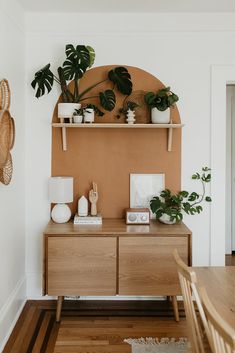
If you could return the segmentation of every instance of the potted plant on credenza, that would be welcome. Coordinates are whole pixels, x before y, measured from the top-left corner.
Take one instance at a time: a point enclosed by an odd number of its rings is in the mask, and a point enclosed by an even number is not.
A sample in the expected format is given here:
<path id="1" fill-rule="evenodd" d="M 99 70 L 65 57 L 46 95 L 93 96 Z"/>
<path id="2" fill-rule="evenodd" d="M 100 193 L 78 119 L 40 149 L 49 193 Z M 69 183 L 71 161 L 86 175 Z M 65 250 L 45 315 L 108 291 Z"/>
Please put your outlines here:
<path id="1" fill-rule="evenodd" d="M 180 191 L 177 193 L 173 193 L 168 189 L 163 190 L 160 194 L 160 196 L 155 196 L 150 202 L 150 207 L 152 211 L 156 216 L 156 218 L 163 223 L 168 224 L 173 224 L 177 222 L 182 221 L 184 213 L 191 215 L 200 214 L 203 210 L 201 205 L 202 201 L 211 202 L 211 197 L 206 195 L 206 189 L 205 185 L 211 181 L 211 177 L 210 168 L 204 167 L 200 173 L 196 173 L 192 175 L 192 179 L 201 181 L 202 187 L 202 193 L 200 196 L 197 192 Z"/>

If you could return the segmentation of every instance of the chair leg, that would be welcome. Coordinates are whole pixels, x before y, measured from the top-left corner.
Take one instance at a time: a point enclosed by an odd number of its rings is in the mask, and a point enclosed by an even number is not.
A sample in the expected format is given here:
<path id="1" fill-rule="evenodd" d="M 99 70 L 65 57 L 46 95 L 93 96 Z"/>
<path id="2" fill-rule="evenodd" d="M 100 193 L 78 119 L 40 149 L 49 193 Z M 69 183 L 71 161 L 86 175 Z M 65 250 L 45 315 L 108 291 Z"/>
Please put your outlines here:
<path id="1" fill-rule="evenodd" d="M 172 304 L 174 313 L 175 321 L 178 322 L 179 322 L 179 315 L 178 308 L 177 297 L 175 296 L 170 297 L 172 298 Z"/>
<path id="2" fill-rule="evenodd" d="M 63 296 L 58 296 L 57 304 L 56 313 L 56 322 L 60 322 L 61 317 L 61 313 L 62 305 L 64 298 Z"/>

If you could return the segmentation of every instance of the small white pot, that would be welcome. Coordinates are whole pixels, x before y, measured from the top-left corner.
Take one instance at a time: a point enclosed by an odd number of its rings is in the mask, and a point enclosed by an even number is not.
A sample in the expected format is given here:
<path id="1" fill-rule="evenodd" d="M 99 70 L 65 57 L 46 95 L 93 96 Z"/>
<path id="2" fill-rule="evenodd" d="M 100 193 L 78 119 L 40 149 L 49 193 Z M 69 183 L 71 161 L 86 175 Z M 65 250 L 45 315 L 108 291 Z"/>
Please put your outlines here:
<path id="1" fill-rule="evenodd" d="M 151 119 L 152 123 L 157 124 L 166 124 L 170 123 L 170 109 L 168 108 L 164 111 L 160 111 L 156 108 L 152 108 L 151 111 Z"/>
<path id="2" fill-rule="evenodd" d="M 134 124 L 135 120 L 136 120 L 135 117 L 135 112 L 129 109 L 128 109 L 127 113 L 127 117 L 126 122 L 129 124 Z"/>
<path id="3" fill-rule="evenodd" d="M 166 214 L 163 214 L 159 219 L 160 222 L 162 223 L 171 225 L 176 223 L 176 220 L 171 221 L 170 218 L 170 216 Z"/>
<path id="4" fill-rule="evenodd" d="M 61 118 L 72 118 L 73 114 L 76 108 L 78 111 L 81 107 L 81 104 L 79 103 L 59 103 L 58 106 L 58 117 Z"/>
<path id="5" fill-rule="evenodd" d="M 84 108 L 84 123 L 92 123 L 94 122 L 94 118 L 95 114 L 94 113 L 94 109 L 90 108 L 86 108 L 85 110 Z"/>
<path id="6" fill-rule="evenodd" d="M 73 115 L 73 122 L 79 124 L 80 122 L 81 124 L 83 120 L 83 116 L 81 115 Z"/>

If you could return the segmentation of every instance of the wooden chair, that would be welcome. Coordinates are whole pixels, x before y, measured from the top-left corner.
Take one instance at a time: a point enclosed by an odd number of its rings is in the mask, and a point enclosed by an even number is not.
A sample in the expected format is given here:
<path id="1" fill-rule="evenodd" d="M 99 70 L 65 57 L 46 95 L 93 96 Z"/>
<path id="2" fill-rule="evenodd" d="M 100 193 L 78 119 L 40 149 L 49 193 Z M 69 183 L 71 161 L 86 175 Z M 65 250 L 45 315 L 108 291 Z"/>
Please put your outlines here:
<path id="1" fill-rule="evenodd" d="M 205 288 L 200 288 L 199 292 L 200 294 L 201 300 L 206 317 L 208 323 L 209 335 L 208 339 L 209 339 L 211 347 L 213 353 L 235 353 L 235 331 L 218 313 L 210 301 L 206 292 Z"/>
<path id="2" fill-rule="evenodd" d="M 182 260 L 179 255 L 177 250 L 175 249 L 173 253 L 174 258 L 177 265 L 177 269 L 182 292 L 187 323 L 188 325 L 188 329 L 191 346 L 192 353 L 204 353 L 209 350 L 204 347 L 209 347 L 206 336 L 204 332 L 208 330 L 207 326 L 207 322 L 200 299 L 196 286 L 197 280 L 195 272 L 190 269 Z M 197 314 L 197 308 L 200 315 Z M 196 302 L 196 308 L 194 303 L 194 302 Z"/>

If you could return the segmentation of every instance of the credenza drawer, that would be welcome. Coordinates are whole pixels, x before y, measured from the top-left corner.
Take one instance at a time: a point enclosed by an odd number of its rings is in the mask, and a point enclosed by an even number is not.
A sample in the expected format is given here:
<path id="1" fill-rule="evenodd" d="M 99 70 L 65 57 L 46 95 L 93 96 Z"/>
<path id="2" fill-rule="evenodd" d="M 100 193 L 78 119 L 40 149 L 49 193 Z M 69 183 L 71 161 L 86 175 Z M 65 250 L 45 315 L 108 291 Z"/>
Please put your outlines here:
<path id="1" fill-rule="evenodd" d="M 47 275 L 46 277 L 47 281 L 46 285 L 48 295 L 66 295 L 116 295 L 116 238 L 88 237 L 52 236 L 47 238 L 46 249 L 47 253 L 46 268 Z"/>
<path id="2" fill-rule="evenodd" d="M 172 254 L 176 247 L 183 260 L 187 263 L 189 262 L 188 253 L 188 238 L 180 236 L 168 237 L 128 237 L 119 239 L 119 295 L 175 295 L 181 293 L 176 267 Z"/>

